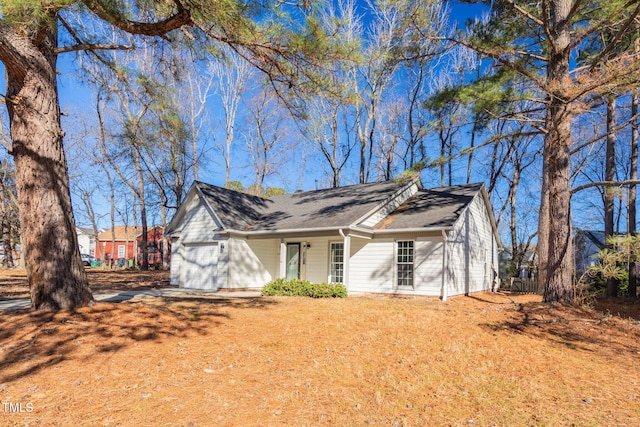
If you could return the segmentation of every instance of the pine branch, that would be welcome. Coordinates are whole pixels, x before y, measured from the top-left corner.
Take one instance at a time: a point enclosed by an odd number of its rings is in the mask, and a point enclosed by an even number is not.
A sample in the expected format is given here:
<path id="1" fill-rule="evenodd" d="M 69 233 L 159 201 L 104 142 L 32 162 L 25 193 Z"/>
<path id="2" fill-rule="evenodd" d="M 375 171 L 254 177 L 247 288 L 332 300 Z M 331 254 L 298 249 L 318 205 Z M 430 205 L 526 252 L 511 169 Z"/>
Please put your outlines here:
<path id="1" fill-rule="evenodd" d="M 547 84 L 541 79 L 533 74 L 521 65 L 514 61 L 511 61 L 505 58 L 498 53 L 474 45 L 464 40 L 447 37 L 443 39 L 449 41 L 459 44 L 483 55 L 493 59 L 505 66 L 519 73 L 530 80 L 540 88 L 546 92 Z"/>
<path id="2" fill-rule="evenodd" d="M 595 59 L 591 65 L 590 71 L 596 70 L 595 69 L 598 65 L 614 47 L 615 47 L 626 32 L 626 31 L 638 16 L 640 13 L 640 3 L 639 1 L 635 9 L 627 19 L 615 36 L 611 41 L 599 55 Z"/>

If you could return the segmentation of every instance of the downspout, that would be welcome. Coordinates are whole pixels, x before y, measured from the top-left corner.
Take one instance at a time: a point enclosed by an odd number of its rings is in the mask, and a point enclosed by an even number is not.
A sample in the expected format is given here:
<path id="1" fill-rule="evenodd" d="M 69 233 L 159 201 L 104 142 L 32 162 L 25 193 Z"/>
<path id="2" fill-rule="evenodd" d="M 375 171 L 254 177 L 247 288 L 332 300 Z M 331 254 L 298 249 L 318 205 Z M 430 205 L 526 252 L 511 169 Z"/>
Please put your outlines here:
<path id="1" fill-rule="evenodd" d="M 339 233 L 343 239 L 344 254 L 343 265 L 344 269 L 343 274 L 343 286 L 349 291 L 349 282 L 350 260 L 350 236 L 345 234 L 342 229 L 338 229 Z"/>
<path id="2" fill-rule="evenodd" d="M 282 278 L 286 278 L 286 243 L 284 239 L 280 239 L 280 252 L 279 273 L 279 277 Z"/>
<path id="3" fill-rule="evenodd" d="M 447 290 L 446 273 L 447 261 L 446 263 L 447 257 L 447 236 L 445 230 L 441 230 L 442 235 L 443 239 L 443 248 L 442 271 L 442 287 L 441 291 L 442 301 L 446 303 L 447 297 Z"/>

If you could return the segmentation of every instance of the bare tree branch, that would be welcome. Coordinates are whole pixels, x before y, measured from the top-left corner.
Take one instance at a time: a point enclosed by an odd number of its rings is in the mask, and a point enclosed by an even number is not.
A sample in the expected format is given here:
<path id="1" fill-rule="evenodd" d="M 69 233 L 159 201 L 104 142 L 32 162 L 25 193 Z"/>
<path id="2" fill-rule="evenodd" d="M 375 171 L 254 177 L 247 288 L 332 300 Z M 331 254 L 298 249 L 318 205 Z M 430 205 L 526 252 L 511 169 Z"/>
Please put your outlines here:
<path id="1" fill-rule="evenodd" d="M 624 181 L 600 181 L 588 183 L 577 187 L 571 190 L 572 195 L 580 191 L 591 188 L 596 187 L 620 187 L 628 185 L 640 185 L 640 180 L 626 180 Z"/>
<path id="2" fill-rule="evenodd" d="M 108 50 L 132 50 L 136 47 L 131 46 L 119 45 L 97 44 L 78 44 L 80 45 L 66 46 L 54 49 L 54 53 L 58 54 L 79 51 Z"/>

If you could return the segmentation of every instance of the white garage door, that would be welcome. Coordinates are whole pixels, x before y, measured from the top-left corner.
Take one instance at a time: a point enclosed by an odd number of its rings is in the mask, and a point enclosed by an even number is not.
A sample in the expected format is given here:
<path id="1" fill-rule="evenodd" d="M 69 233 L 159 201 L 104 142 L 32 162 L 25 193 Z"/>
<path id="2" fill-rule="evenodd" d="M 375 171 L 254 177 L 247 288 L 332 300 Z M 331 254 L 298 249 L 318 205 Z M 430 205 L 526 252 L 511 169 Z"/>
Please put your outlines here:
<path id="1" fill-rule="evenodd" d="M 217 290 L 217 282 L 216 278 L 217 268 L 218 248 L 217 244 L 208 244 L 204 245 L 185 245 L 184 272 L 184 278 L 183 283 L 185 288 L 203 289 L 212 290 Z"/>

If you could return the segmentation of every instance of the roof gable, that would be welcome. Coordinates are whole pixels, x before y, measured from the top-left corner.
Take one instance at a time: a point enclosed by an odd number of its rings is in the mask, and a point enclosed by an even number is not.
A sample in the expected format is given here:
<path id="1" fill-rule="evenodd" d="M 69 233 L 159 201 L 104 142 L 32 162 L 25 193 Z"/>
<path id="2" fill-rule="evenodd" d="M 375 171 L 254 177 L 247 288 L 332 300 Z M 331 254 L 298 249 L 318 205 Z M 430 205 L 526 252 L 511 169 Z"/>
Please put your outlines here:
<path id="1" fill-rule="evenodd" d="M 483 183 L 473 184 L 421 190 L 402 204 L 389 215 L 374 226 L 374 230 L 395 230 L 425 228 L 447 228 L 452 227 L 462 213 L 482 188 Z"/>

